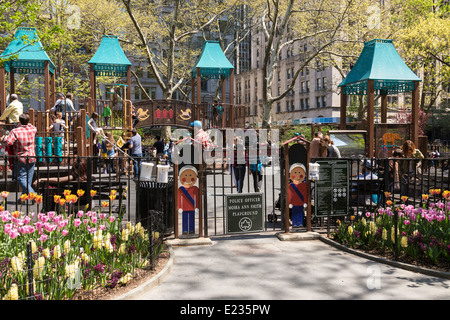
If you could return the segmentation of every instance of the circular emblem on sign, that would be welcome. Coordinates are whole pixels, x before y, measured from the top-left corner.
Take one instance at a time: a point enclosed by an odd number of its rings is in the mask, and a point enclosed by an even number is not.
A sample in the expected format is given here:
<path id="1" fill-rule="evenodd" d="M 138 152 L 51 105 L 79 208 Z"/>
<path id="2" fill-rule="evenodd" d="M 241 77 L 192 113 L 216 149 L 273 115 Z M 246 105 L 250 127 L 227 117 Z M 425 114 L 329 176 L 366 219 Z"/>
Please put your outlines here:
<path id="1" fill-rule="evenodd" d="M 243 231 L 247 231 L 251 230 L 252 224 L 252 220 L 247 217 L 243 217 L 239 222 L 239 228 Z"/>

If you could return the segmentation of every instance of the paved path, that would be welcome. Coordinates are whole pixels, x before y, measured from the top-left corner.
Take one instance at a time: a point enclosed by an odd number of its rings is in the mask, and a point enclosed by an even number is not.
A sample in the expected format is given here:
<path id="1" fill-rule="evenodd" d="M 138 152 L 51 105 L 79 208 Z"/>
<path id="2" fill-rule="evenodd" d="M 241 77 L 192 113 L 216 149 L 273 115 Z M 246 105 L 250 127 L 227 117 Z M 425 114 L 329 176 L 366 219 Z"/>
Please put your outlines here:
<path id="1" fill-rule="evenodd" d="M 420 299 L 450 299 L 450 280 L 425 275 L 374 262 L 339 250 L 319 240 L 299 241 L 281 241 L 273 234 L 264 234 L 228 237 L 211 237 L 212 245 L 198 246 L 174 247 L 175 261 L 170 273 L 159 286 L 153 288 L 149 291 L 132 298 L 136 300 L 217 300 L 221 299 L 258 300 L 310 300 L 379 299 L 388 300 L 405 299 L 409 300 Z"/>

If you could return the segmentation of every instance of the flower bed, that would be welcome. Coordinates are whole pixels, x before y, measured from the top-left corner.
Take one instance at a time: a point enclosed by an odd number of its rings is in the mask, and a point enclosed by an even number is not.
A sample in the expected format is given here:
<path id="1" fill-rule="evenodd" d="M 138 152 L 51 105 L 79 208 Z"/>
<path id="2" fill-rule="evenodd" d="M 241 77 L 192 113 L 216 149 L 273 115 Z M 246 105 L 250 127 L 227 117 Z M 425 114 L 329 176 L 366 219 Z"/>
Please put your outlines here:
<path id="1" fill-rule="evenodd" d="M 429 194 L 422 194 L 423 206 L 416 208 L 409 204 L 406 196 L 401 197 L 401 203 L 396 204 L 392 201 L 390 193 L 385 193 L 386 199 L 386 206 L 374 212 L 367 212 L 364 217 L 356 218 L 351 216 L 348 222 L 338 221 L 338 226 L 332 236 L 335 241 L 350 247 L 383 254 L 393 254 L 398 258 L 428 265 L 437 266 L 446 271 L 450 271 L 450 191 L 446 190 L 442 194 L 440 189 L 431 189 Z"/>
<path id="2" fill-rule="evenodd" d="M 75 196 L 67 189 L 62 196 L 55 196 L 54 200 L 58 210 L 45 213 L 31 213 L 27 215 L 20 211 L 9 212 L 0 207 L 0 218 L 2 225 L 0 232 L 0 299 L 40 299 L 53 300 L 70 299 L 79 291 L 92 291 L 99 288 L 113 288 L 120 285 L 125 285 L 133 276 L 137 268 L 150 268 L 150 258 L 156 259 L 162 248 L 162 242 L 157 231 L 151 235 L 140 224 L 122 223 L 123 213 L 117 218 L 110 213 L 78 210 L 77 201 L 85 192 L 79 189 Z M 39 212 L 39 205 L 42 197 L 31 194 L 22 197 L 21 201 L 36 205 L 36 212 Z M 115 198 L 115 192 L 112 191 L 109 201 L 103 202 L 102 208 L 105 212 Z M 8 196 L 7 192 L 1 192 L 4 199 Z"/>

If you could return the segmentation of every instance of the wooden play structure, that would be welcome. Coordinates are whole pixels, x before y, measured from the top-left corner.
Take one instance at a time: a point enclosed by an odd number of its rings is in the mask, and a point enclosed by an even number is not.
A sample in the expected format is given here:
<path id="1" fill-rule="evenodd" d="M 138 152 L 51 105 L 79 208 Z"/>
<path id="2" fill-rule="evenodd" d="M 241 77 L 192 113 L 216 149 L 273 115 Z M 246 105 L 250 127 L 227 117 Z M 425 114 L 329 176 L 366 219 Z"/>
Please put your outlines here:
<path id="1" fill-rule="evenodd" d="M 192 102 L 173 100 L 148 100 L 131 103 L 131 64 L 121 47 L 117 37 L 112 35 L 104 35 L 98 48 L 89 62 L 90 95 L 82 100 L 83 104 L 77 112 L 68 113 L 64 120 L 66 127 L 63 140 L 53 147 L 56 140 L 48 128 L 52 123 L 50 110 L 56 102 L 55 73 L 55 66 L 44 50 L 34 28 L 18 28 L 14 39 L 1 55 L 4 59 L 10 57 L 0 69 L 0 111 L 4 111 L 7 105 L 6 82 L 6 73 L 10 73 L 10 92 L 15 93 L 14 73 L 40 74 L 44 76 L 45 111 L 29 109 L 30 123 L 37 127 L 37 140 L 39 155 L 55 156 L 73 155 L 94 156 L 93 135 L 89 133 L 88 122 L 94 111 L 99 115 L 98 126 L 105 130 L 120 130 L 129 133 L 133 126 L 133 117 L 137 123 L 136 127 L 164 126 L 165 125 L 192 129 L 191 123 L 196 120 L 201 120 L 204 129 L 213 128 L 245 128 L 246 107 L 234 105 L 233 97 L 234 79 L 234 67 L 225 56 L 218 41 L 206 41 L 201 54 L 191 73 Z M 204 101 L 201 96 L 201 80 L 219 79 L 222 92 L 221 101 Z M 125 79 L 124 83 L 109 84 L 106 100 L 97 94 L 97 76 L 113 76 L 121 79 Z M 107 124 L 105 117 L 105 108 L 112 113 Z M 229 88 L 229 95 L 226 94 L 227 83 Z"/>

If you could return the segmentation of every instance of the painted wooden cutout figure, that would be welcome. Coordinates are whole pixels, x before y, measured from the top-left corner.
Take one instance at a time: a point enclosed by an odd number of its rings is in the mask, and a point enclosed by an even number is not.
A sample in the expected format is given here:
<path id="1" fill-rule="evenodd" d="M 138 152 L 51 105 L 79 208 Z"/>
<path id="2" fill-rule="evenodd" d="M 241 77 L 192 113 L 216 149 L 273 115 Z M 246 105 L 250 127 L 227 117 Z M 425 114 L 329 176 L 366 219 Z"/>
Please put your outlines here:
<path id="1" fill-rule="evenodd" d="M 198 175 L 197 170 L 194 166 L 186 165 L 180 169 L 179 178 L 181 185 L 178 190 L 178 212 L 182 214 L 182 230 L 183 234 L 191 233 L 190 234 L 195 233 L 195 215 L 198 211 L 199 188 L 195 185 L 197 181 Z"/>
<path id="2" fill-rule="evenodd" d="M 304 165 L 299 163 L 295 163 L 290 166 L 289 173 L 291 182 L 289 185 L 289 208 L 292 208 L 292 227 L 299 227 L 303 226 L 304 210 L 304 204 L 307 203 L 307 192 L 305 180 L 306 176 L 306 170 Z"/>

